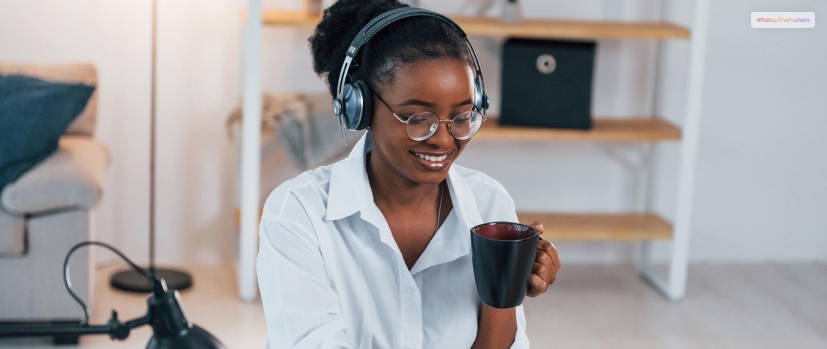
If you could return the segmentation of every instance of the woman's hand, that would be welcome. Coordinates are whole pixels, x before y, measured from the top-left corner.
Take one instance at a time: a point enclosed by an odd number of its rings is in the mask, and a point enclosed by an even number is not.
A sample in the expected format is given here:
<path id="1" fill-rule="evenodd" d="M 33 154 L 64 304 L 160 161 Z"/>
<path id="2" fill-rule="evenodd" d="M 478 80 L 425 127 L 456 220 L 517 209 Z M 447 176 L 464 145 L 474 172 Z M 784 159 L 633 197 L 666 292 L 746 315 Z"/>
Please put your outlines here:
<path id="1" fill-rule="evenodd" d="M 550 241 L 542 239 L 538 241 L 535 260 L 532 274 L 527 292 L 527 296 L 531 297 L 535 297 L 546 292 L 549 286 L 555 282 L 557 273 L 561 266 L 556 247 Z M 529 225 L 534 228 L 542 235 L 545 231 L 543 225 L 537 221 Z"/>

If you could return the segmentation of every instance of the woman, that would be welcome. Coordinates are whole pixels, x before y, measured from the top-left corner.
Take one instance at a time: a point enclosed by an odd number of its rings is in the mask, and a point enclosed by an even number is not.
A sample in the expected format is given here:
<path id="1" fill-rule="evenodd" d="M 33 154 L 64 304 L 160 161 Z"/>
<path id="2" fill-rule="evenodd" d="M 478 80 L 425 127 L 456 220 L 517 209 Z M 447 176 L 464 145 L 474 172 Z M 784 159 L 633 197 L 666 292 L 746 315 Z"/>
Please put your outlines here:
<path id="1" fill-rule="evenodd" d="M 495 309 L 482 305 L 477 295 L 471 261 L 469 228 L 490 221 L 517 221 L 513 200 L 498 182 L 479 172 L 453 165 L 484 118 L 475 102 L 475 65 L 470 47 L 455 26 L 433 17 L 415 16 L 394 21 L 367 41 L 346 71 L 349 80 L 365 82 L 364 106 L 369 120 L 367 131 L 346 160 L 305 173 L 279 186 L 268 198 L 262 215 L 258 275 L 271 348 L 528 348 L 523 308 Z M 340 0 L 328 9 L 310 39 L 315 73 L 327 78 L 332 96 L 339 96 L 339 78 L 346 52 L 355 52 L 348 44 L 371 19 L 403 5 L 394 0 Z M 560 265 L 556 250 L 548 241 L 540 241 L 527 296 L 541 295 L 553 281 Z M 429 117 L 440 121 L 422 124 Z M 534 224 L 542 232 L 542 224 Z"/>

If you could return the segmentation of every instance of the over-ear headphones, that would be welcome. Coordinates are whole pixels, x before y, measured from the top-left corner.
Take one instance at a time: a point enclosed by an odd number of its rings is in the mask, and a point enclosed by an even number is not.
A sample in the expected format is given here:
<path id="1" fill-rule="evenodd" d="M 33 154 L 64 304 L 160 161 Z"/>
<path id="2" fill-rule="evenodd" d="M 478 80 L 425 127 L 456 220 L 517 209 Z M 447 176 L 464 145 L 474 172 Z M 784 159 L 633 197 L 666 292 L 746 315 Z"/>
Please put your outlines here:
<path id="1" fill-rule="evenodd" d="M 349 69 L 354 59 L 362 46 L 379 31 L 398 20 L 405 18 L 417 16 L 425 16 L 439 19 L 457 29 L 468 45 L 472 57 L 475 65 L 474 92 L 473 101 L 477 109 L 484 114 L 489 106 L 488 98 L 485 93 L 483 79 L 478 59 L 465 33 L 457 24 L 447 17 L 438 13 L 419 8 L 409 7 L 404 7 L 388 11 L 376 17 L 363 27 L 351 43 L 347 51 L 345 60 L 340 72 L 336 91 L 337 95 L 333 102 L 333 113 L 338 117 L 343 129 L 360 131 L 366 129 L 370 123 L 373 110 L 373 96 L 367 84 L 360 80 L 349 82 Z"/>

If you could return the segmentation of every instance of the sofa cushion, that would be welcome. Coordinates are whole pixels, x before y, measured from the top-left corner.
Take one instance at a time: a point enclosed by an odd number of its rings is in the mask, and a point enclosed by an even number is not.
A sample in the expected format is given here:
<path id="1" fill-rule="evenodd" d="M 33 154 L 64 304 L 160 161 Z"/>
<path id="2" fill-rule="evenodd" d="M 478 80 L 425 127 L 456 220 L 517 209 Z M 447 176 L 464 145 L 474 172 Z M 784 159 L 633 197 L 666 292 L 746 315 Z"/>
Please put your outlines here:
<path id="1" fill-rule="evenodd" d="M 23 254 L 25 247 L 24 241 L 25 223 L 24 217 L 12 215 L 1 210 L 0 211 L 0 258 L 13 257 Z"/>
<path id="2" fill-rule="evenodd" d="M 0 189 L 17 178 L 56 150 L 60 136 L 63 135 L 70 123 L 82 112 L 95 87 L 78 84 L 71 84 L 47 81 L 23 75 L 2 75 L 0 79 L 0 139 L 4 140 L 0 144 Z"/>
<path id="3" fill-rule="evenodd" d="M 9 213 L 21 215 L 35 214 L 64 209 L 91 209 L 99 202 L 103 189 L 104 173 L 109 161 L 108 152 L 102 144 L 86 136 L 63 136 L 60 140 L 58 150 L 22 176 L 15 182 L 5 187 L 0 195 L 0 206 Z"/>
<path id="4" fill-rule="evenodd" d="M 41 79 L 61 82 L 81 84 L 91 86 L 97 86 L 97 73 L 95 67 L 90 64 L 35 65 L 27 64 L 0 64 L 0 75 L 12 75 L 17 74 L 31 76 Z M 97 88 L 90 98 L 82 112 L 69 126 L 65 133 L 90 136 L 94 136 L 96 123 L 98 93 Z"/>

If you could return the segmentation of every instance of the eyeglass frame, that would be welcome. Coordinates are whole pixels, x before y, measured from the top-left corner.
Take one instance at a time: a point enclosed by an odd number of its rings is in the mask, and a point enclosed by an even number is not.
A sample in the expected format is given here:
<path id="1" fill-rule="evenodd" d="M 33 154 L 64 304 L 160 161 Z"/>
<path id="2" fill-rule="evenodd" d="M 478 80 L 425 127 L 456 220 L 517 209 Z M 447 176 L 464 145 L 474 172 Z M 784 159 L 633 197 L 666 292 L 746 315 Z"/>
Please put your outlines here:
<path id="1" fill-rule="evenodd" d="M 373 93 L 374 96 L 382 102 L 385 106 L 394 116 L 397 120 L 405 124 L 406 130 L 406 134 L 411 139 L 415 141 L 423 141 L 428 139 L 438 132 L 438 125 L 436 130 L 425 138 L 417 140 L 407 134 L 407 127 L 409 124 L 409 120 L 415 115 L 423 113 L 430 113 L 436 116 L 439 124 L 444 123 L 442 122 L 448 123 L 448 131 L 455 140 L 467 140 L 471 138 L 479 132 L 479 129 L 465 138 L 458 138 L 452 134 L 452 126 L 455 118 L 459 115 L 465 113 L 465 112 L 460 113 L 449 119 L 440 119 L 436 113 L 428 112 L 421 112 L 413 114 L 406 119 L 404 119 L 400 116 L 377 94 Z M 488 119 L 475 105 L 470 111 L 478 113 L 482 118 L 482 124 Z M 481 130 L 482 125 L 481 123 L 480 128 Z"/>

